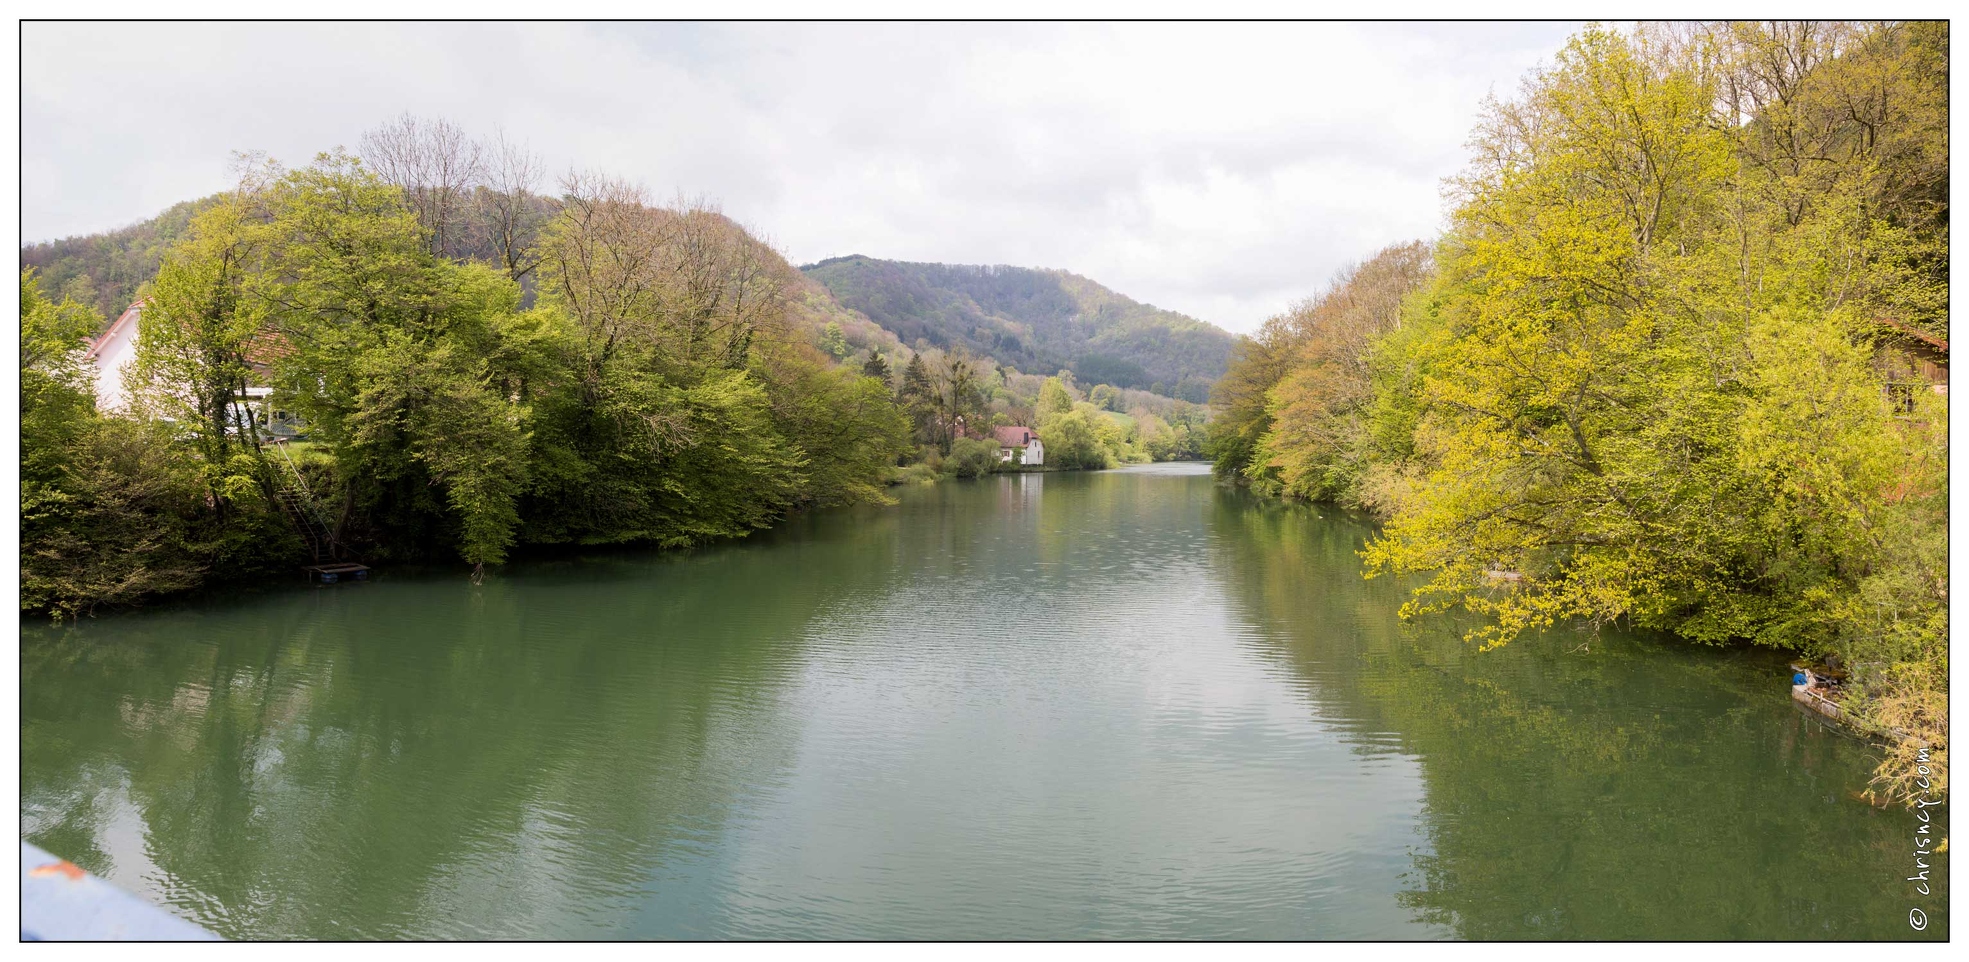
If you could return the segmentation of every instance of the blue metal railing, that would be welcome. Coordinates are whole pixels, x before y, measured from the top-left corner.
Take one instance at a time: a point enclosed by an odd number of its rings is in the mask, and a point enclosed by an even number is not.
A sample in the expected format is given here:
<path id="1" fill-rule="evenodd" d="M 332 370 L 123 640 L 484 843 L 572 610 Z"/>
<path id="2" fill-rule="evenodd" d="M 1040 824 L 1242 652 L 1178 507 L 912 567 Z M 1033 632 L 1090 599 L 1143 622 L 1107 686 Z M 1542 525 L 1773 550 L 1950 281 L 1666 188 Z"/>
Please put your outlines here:
<path id="1" fill-rule="evenodd" d="M 179 918 L 25 841 L 21 842 L 21 938 L 25 941 L 206 941 L 220 938 L 201 927 Z"/>

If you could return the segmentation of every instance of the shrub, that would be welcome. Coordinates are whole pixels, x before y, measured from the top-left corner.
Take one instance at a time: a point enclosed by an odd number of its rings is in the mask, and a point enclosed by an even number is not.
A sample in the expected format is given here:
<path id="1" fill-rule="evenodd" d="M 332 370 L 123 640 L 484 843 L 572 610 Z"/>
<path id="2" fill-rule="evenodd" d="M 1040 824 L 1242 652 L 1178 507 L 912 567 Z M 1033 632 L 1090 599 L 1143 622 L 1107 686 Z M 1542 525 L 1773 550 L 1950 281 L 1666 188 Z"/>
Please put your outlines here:
<path id="1" fill-rule="evenodd" d="M 999 448 L 995 443 L 971 438 L 960 438 L 953 442 L 950 454 L 945 458 L 944 465 L 946 470 L 961 478 L 975 478 L 991 473 L 999 466 Z"/>

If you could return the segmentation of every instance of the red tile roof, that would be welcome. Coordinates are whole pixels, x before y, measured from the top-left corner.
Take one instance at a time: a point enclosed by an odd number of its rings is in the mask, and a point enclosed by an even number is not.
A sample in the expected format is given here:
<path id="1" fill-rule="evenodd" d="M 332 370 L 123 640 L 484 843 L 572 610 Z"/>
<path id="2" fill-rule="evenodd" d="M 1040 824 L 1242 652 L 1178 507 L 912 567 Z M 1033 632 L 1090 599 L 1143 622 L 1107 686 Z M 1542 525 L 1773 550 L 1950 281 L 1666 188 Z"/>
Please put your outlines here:
<path id="1" fill-rule="evenodd" d="M 94 360 L 102 348 L 110 342 L 124 326 L 134 320 L 144 302 L 140 301 L 130 305 L 112 324 L 103 334 L 91 341 L 85 352 L 85 357 L 90 360 Z"/>
<path id="2" fill-rule="evenodd" d="M 1016 447 L 1023 447 L 1038 435 L 1029 428 L 1021 426 L 1010 426 L 993 428 L 993 436 L 1001 446 Z"/>
<path id="3" fill-rule="evenodd" d="M 274 331 L 261 331 L 253 336 L 246 352 L 249 365 L 258 368 L 267 368 L 273 359 L 290 354 L 292 349 L 283 336 Z M 90 341 L 85 351 L 85 359 L 94 360 L 102 349 L 127 325 L 136 321 L 140 312 L 145 306 L 145 302 L 141 300 L 130 305 L 103 334 Z"/>
<path id="4" fill-rule="evenodd" d="M 1876 317 L 1876 321 L 1902 337 L 1916 341 L 1938 351 L 1944 355 L 1949 351 L 1947 339 L 1939 338 L 1892 318 Z"/>

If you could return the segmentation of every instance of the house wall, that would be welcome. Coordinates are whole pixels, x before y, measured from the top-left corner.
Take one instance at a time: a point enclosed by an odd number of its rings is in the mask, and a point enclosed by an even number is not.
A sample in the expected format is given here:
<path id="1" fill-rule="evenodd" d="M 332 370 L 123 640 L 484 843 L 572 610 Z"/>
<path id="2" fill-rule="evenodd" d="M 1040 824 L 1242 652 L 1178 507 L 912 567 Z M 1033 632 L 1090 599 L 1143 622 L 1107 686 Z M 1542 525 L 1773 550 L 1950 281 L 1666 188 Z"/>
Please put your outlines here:
<path id="1" fill-rule="evenodd" d="M 133 307 L 125 312 L 88 354 L 96 369 L 95 390 L 99 410 L 115 410 L 123 408 L 127 399 L 123 384 L 125 368 L 134 359 L 141 309 Z"/>
<path id="2" fill-rule="evenodd" d="M 1023 464 L 1028 465 L 1043 465 L 1044 461 L 1043 445 L 1038 438 L 1034 436 L 1025 449 Z"/>

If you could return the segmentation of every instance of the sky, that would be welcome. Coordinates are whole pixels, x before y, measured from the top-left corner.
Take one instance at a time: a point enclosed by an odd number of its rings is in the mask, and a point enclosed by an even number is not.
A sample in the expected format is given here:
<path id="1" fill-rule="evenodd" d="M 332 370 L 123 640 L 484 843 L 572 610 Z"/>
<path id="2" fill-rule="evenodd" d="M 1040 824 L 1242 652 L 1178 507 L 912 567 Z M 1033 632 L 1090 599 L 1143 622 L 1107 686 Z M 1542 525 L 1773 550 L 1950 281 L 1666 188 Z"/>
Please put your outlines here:
<path id="1" fill-rule="evenodd" d="M 651 24 L 151 24 L 22 23 L 22 236 L 27 242 L 112 229 L 226 187 L 233 150 L 261 150 L 292 166 L 339 145 L 355 150 L 363 132 L 405 112 L 528 143 L 557 172 L 583 168 L 636 180 L 658 196 L 708 197 L 798 265 L 854 252 L 888 259 L 1065 268 L 1134 298 L 1243 332 L 1325 286 L 1336 272 L 1389 244 L 1434 237 L 1445 222 L 1441 183 L 1464 166 L 1466 141 L 1486 94 L 1510 95 L 1527 72 L 1551 60 L 1572 24 L 673 25 Z"/>

